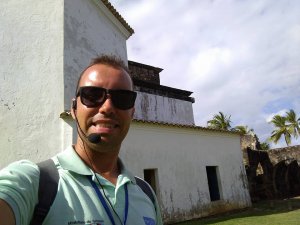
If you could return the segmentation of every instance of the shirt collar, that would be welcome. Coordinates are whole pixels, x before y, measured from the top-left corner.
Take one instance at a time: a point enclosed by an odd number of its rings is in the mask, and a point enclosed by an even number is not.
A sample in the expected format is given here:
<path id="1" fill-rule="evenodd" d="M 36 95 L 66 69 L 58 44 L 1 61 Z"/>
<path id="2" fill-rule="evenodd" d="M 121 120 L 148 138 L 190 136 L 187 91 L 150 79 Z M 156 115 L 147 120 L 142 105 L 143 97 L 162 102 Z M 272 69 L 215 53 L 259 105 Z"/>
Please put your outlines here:
<path id="1" fill-rule="evenodd" d="M 127 169 L 120 158 L 118 159 L 118 163 L 121 173 L 119 176 L 118 181 L 120 178 L 121 183 L 124 183 L 129 179 L 132 183 L 136 184 L 136 181 L 134 175 L 128 170 Z"/>
<path id="2" fill-rule="evenodd" d="M 73 146 L 69 146 L 66 150 L 57 155 L 57 158 L 62 168 L 82 175 L 93 175 L 93 173 L 91 169 L 86 165 L 78 155 L 74 149 Z M 124 182 L 128 181 L 128 179 L 135 184 L 136 183 L 135 179 L 133 175 L 130 171 L 129 172 L 120 158 L 118 160 L 118 164 L 120 168 L 121 174 L 118 176 L 121 176 L 123 181 Z"/>
<path id="3" fill-rule="evenodd" d="M 78 155 L 74 149 L 73 146 L 69 146 L 68 148 L 56 156 L 62 168 L 79 174 L 84 175 L 92 175 L 92 171 L 91 170 L 82 160 Z"/>

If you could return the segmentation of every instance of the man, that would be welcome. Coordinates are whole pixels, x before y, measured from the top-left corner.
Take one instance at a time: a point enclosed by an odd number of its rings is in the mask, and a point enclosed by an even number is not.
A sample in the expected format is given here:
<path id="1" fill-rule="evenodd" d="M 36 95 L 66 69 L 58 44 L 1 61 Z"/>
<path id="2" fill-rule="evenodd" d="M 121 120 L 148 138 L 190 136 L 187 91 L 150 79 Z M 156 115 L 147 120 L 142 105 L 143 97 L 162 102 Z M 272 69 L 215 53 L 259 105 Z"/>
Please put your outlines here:
<path id="1" fill-rule="evenodd" d="M 136 94 L 133 90 L 133 84 L 126 67 L 121 60 L 108 56 L 102 56 L 94 60 L 82 73 L 78 81 L 75 98 L 72 105 L 71 114 L 77 124 L 78 136 L 76 144 L 68 148 L 63 152 L 52 158 L 58 170 L 60 179 L 57 194 L 52 206 L 45 219 L 43 224 L 47 225 L 92 224 L 117 224 L 140 225 L 144 224 L 157 225 L 162 224 L 161 214 L 156 199 L 154 204 L 136 183 L 135 179 L 125 167 L 118 156 L 122 142 L 127 134 L 134 112 L 134 105 Z M 0 225 L 26 225 L 30 223 L 34 208 L 38 201 L 39 170 L 36 164 L 25 160 L 13 163 L 0 172 Z"/>

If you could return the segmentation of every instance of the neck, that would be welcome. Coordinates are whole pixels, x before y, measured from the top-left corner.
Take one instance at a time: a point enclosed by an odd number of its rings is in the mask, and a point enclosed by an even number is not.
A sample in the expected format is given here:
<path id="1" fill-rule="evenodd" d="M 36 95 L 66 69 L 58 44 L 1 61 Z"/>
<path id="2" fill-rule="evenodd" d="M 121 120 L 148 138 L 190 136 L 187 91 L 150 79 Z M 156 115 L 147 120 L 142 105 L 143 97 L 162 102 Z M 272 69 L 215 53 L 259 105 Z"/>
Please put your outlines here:
<path id="1" fill-rule="evenodd" d="M 116 185 L 117 180 L 118 176 L 120 173 L 118 166 L 118 152 L 120 151 L 100 151 L 94 150 L 89 147 L 81 141 L 76 143 L 74 147 L 77 153 L 81 158 L 94 172 L 99 174 L 103 177 L 108 180 L 115 185 Z"/>

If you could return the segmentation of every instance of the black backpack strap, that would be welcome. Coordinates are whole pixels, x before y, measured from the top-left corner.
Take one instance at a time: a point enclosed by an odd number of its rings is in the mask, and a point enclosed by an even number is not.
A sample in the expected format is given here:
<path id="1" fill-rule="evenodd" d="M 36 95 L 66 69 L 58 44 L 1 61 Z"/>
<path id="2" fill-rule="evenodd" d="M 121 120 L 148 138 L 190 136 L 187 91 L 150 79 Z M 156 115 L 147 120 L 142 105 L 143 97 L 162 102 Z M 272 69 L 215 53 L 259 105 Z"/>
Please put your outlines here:
<path id="1" fill-rule="evenodd" d="M 151 200 L 155 207 L 155 197 L 152 191 L 152 189 L 148 183 L 142 179 L 136 176 L 135 175 L 135 179 L 137 184 L 143 191 Z"/>
<path id="2" fill-rule="evenodd" d="M 58 171 L 53 161 L 54 160 L 49 159 L 44 161 L 37 164 L 39 168 L 40 172 L 39 186 L 38 195 L 39 202 L 38 203 L 35 207 L 32 219 L 30 225 L 42 225 L 43 222 L 45 218 L 48 213 L 57 193 L 58 185 L 59 178 Z"/>

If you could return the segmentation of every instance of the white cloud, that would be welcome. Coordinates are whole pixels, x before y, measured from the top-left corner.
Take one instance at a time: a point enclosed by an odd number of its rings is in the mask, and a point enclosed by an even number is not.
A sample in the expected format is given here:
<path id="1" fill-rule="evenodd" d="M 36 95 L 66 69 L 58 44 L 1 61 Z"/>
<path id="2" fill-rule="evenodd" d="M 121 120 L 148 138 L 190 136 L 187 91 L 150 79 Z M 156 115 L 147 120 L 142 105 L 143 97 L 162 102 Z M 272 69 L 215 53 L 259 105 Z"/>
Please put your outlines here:
<path id="1" fill-rule="evenodd" d="M 217 67 L 222 66 L 229 66 L 232 56 L 231 58 L 231 53 L 230 49 L 214 47 L 215 48 L 208 49 L 202 52 L 200 52 L 194 57 L 196 58 L 191 59 L 190 65 L 188 65 L 188 75 L 191 74 L 192 76 L 197 75 L 198 75 L 204 78 L 205 77 L 212 73 Z"/>

